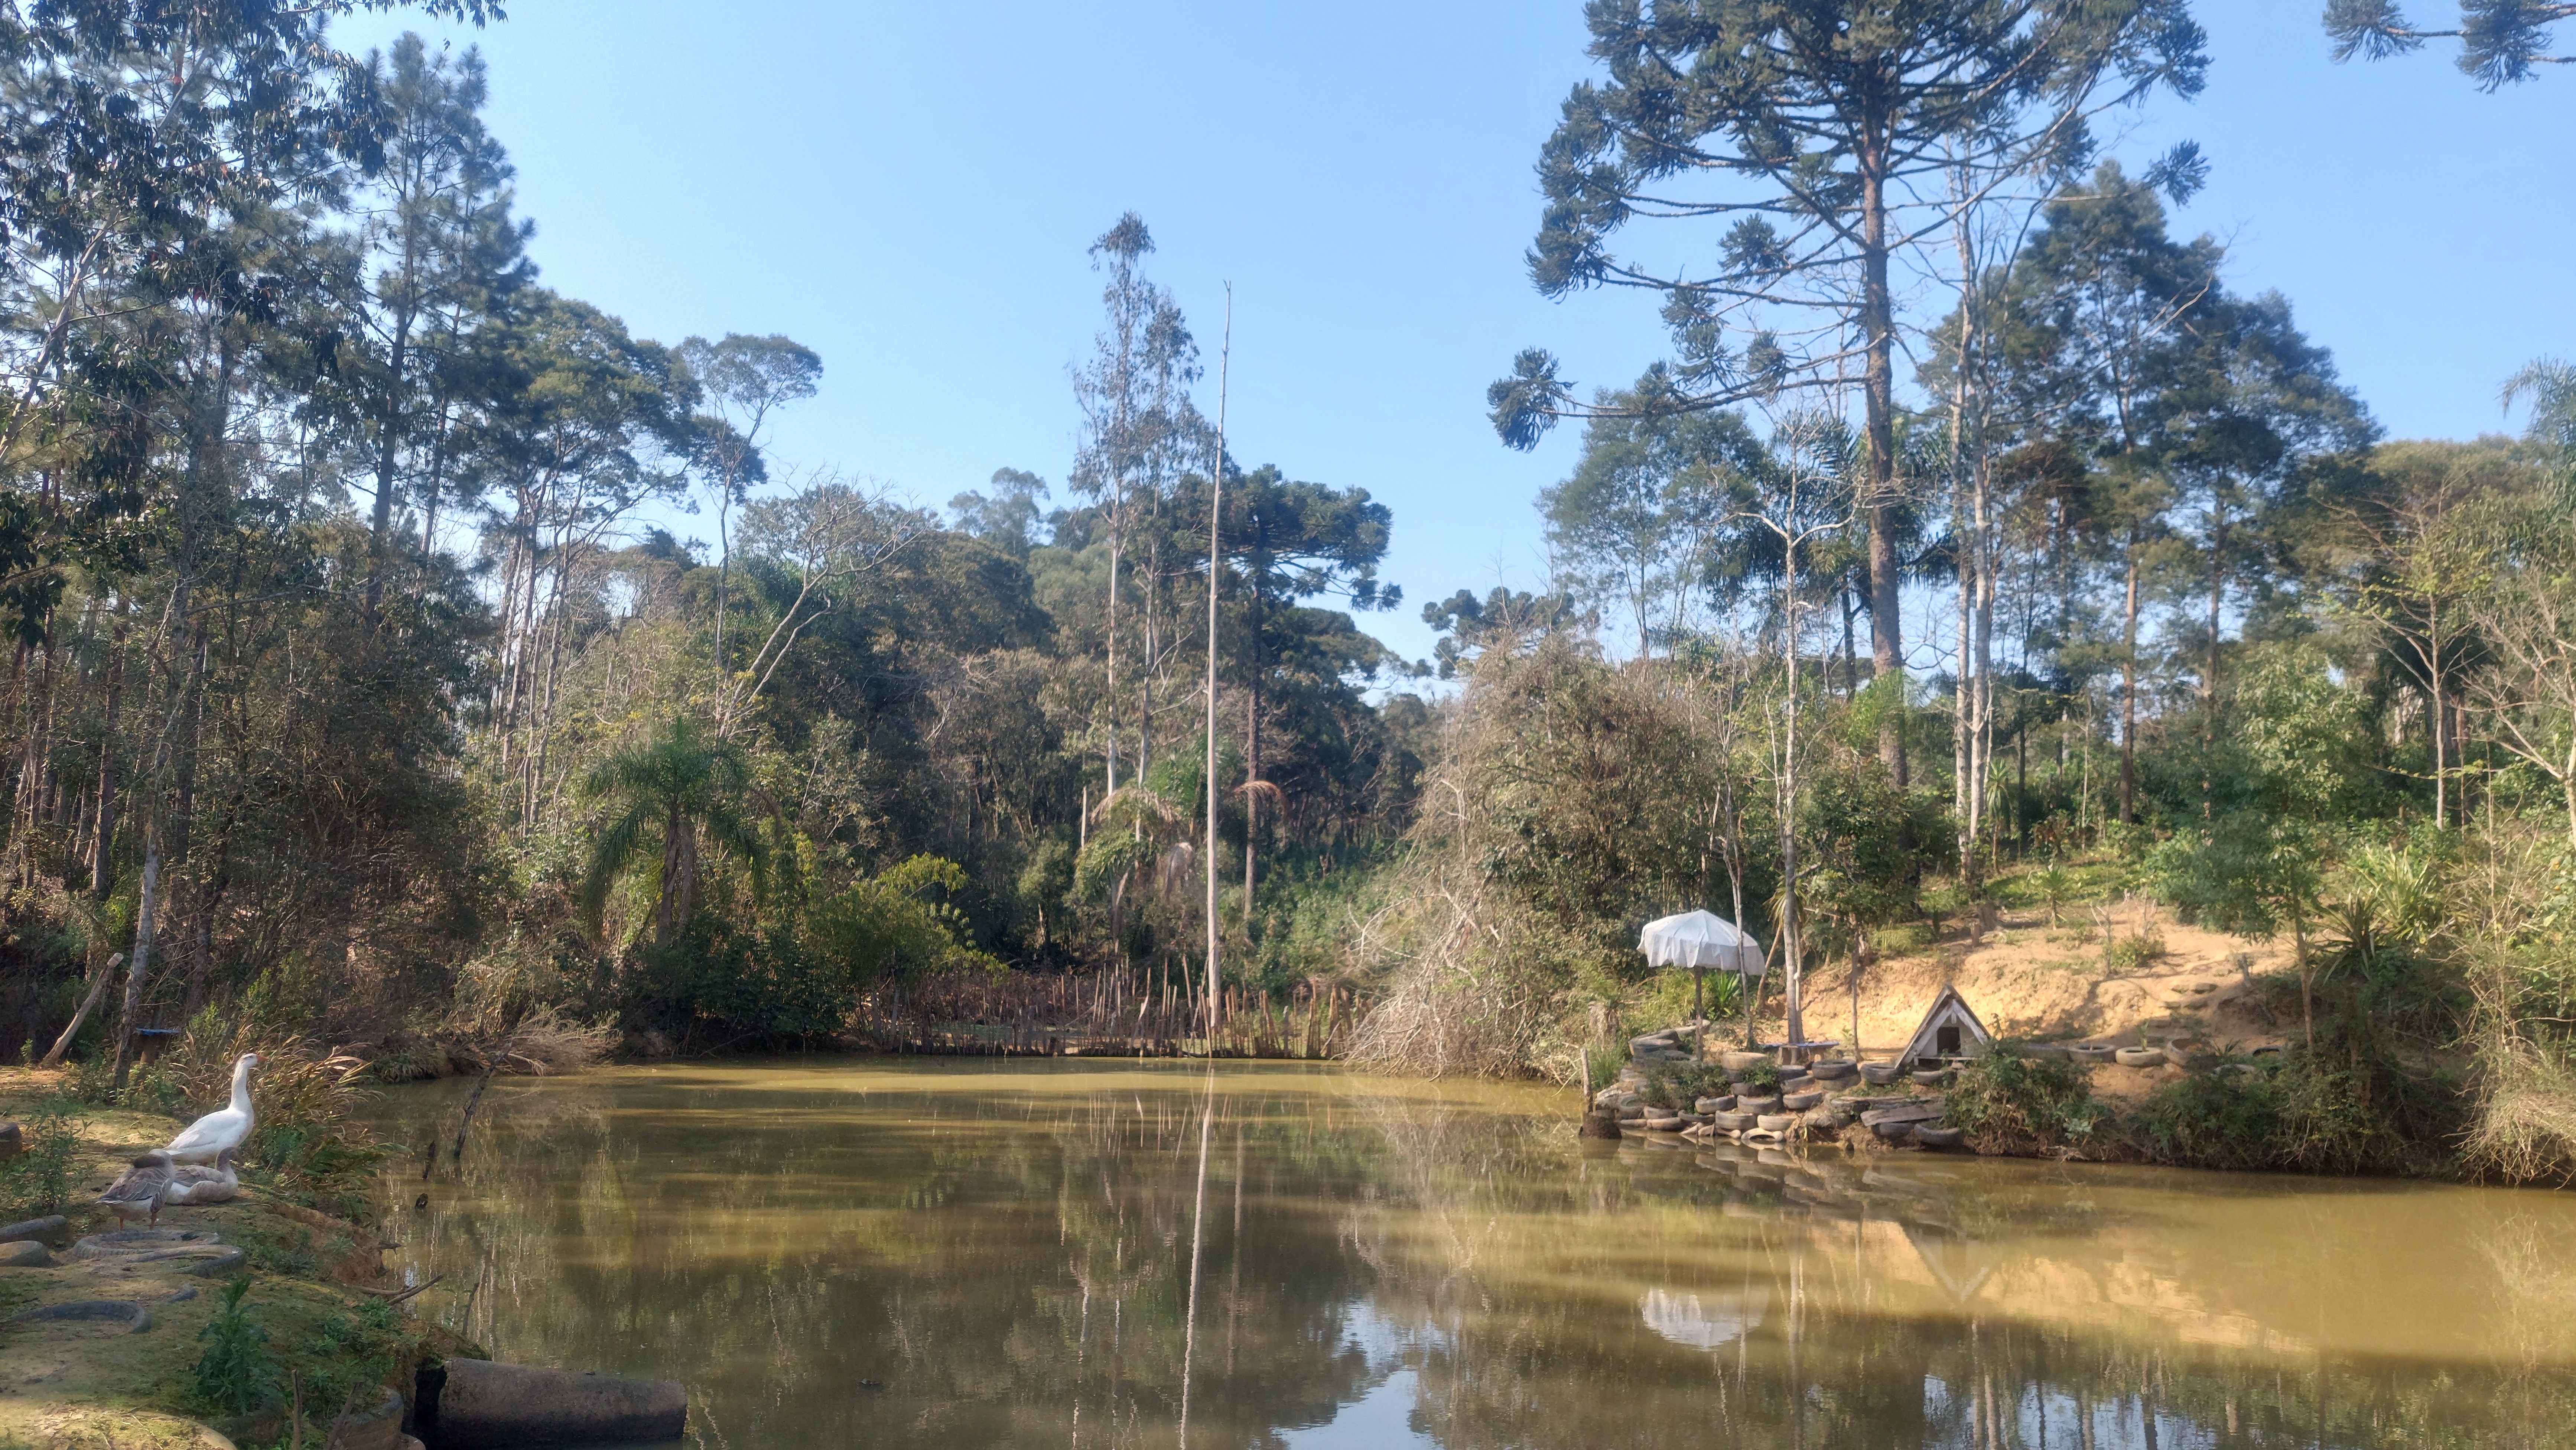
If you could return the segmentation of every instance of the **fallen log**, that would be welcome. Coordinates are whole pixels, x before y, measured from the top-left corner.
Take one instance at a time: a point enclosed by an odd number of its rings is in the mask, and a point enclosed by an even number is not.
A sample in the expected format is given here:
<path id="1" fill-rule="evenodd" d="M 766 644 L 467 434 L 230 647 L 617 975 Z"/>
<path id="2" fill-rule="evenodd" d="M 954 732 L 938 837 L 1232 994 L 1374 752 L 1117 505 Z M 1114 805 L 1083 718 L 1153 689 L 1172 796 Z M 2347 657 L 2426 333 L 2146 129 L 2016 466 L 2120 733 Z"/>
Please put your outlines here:
<path id="1" fill-rule="evenodd" d="M 686 1425 L 686 1391 L 678 1382 L 459 1359 L 420 1372 L 415 1400 L 416 1433 L 433 1450 L 531 1450 L 542 1447 L 679 1440 Z"/>

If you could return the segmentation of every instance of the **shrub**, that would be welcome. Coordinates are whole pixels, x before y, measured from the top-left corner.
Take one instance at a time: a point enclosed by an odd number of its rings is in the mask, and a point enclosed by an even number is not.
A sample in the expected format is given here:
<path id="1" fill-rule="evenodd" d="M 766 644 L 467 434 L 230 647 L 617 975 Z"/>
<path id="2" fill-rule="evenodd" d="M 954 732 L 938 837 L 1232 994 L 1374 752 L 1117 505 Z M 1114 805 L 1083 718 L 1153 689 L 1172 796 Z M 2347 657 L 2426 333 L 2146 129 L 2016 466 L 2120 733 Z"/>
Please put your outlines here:
<path id="1" fill-rule="evenodd" d="M 1741 991 L 1741 978 L 1729 971 L 1706 971 L 1696 989 L 1689 969 L 1669 968 L 1657 972 L 1644 986 L 1642 994 L 1629 998 L 1629 1018 L 1658 1028 L 1691 1020 L 1696 999 L 1707 1020 L 1716 1024 L 1727 1024 L 1733 1018 L 1739 1023 L 1744 1007 Z M 1711 1041 L 1724 1034 L 1725 1026 L 1711 1027 Z"/>
<path id="2" fill-rule="evenodd" d="M 2113 939 L 2105 945 L 2103 954 L 2106 967 L 2114 971 L 2136 970 L 2165 956 L 2168 949 L 2161 933 L 2151 929 L 2143 934 Z"/>
<path id="3" fill-rule="evenodd" d="M 814 908 L 807 923 L 811 955 L 853 989 L 863 989 L 883 977 L 972 969 L 1000 971 L 1002 963 L 974 946 L 965 916 L 940 897 L 963 890 L 968 882 L 963 870 L 951 861 L 917 854 L 871 878 L 856 882 Z"/>
<path id="4" fill-rule="evenodd" d="M 2108 1111 L 2091 1093 L 2086 1070 L 2063 1060 L 2025 1057 L 1997 1050 L 1969 1060 L 1958 1069 L 1945 1101 L 1948 1122 L 1981 1138 L 2034 1141 L 2045 1147 L 2088 1141 Z"/>
<path id="5" fill-rule="evenodd" d="M 322 1415 L 331 1417 L 343 1403 L 357 1404 L 371 1386 L 382 1386 L 394 1378 L 405 1345 L 397 1310 L 384 1300 L 370 1299 L 322 1321 L 298 1349 L 297 1358 L 303 1362 L 303 1390 L 308 1411 L 318 1406 Z"/>
<path id="6" fill-rule="evenodd" d="M 245 1414 L 270 1402 L 278 1391 L 278 1361 L 268 1347 L 268 1332 L 255 1321 L 246 1300 L 251 1280 L 246 1276 L 234 1279 L 223 1291 L 222 1304 L 198 1336 L 207 1346 L 192 1370 L 191 1394 L 201 1407 L 224 1413 Z"/>
<path id="7" fill-rule="evenodd" d="M 2434 1166 L 2432 1138 L 2409 1129 L 2385 1084 L 2374 1084 L 2371 1065 L 2341 1066 L 2296 1049 L 2225 1072 L 2194 1073 L 2157 1089 L 2133 1116 L 2142 1147 L 2156 1160 L 2190 1166 L 2334 1173 L 2403 1172 Z"/>
<path id="8" fill-rule="evenodd" d="M 1723 1070 L 1713 1062 L 1704 1064 L 1660 1064 L 1649 1070 L 1642 1095 L 1650 1102 L 1679 1109 L 1687 1109 L 1701 1096 L 1719 1095 L 1726 1091 L 1727 1081 Z"/>
<path id="9" fill-rule="evenodd" d="M 17 1221 L 58 1212 L 68 1203 L 80 1145 L 80 1129 L 62 1100 L 49 1100 L 22 1124 L 22 1150 L 0 1165 L 0 1220 Z"/>
<path id="10" fill-rule="evenodd" d="M 2063 905 L 2075 895 L 2077 888 L 2073 875 L 2052 861 L 2046 868 L 2031 877 L 2030 885 L 2047 909 L 2051 928 L 2060 925 Z"/>

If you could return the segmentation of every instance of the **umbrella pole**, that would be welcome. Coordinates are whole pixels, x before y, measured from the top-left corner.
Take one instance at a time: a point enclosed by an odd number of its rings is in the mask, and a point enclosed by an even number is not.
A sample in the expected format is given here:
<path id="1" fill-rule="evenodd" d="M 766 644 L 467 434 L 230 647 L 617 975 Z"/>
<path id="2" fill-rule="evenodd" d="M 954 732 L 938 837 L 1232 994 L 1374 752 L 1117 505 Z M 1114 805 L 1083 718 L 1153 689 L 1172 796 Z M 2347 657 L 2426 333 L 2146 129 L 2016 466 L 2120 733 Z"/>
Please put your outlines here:
<path id="1" fill-rule="evenodd" d="M 1694 976 L 1694 1003 L 1693 1018 L 1694 1024 L 1695 1057 L 1705 1059 L 1705 1027 L 1704 968 L 1696 963 L 1693 968 Z"/>

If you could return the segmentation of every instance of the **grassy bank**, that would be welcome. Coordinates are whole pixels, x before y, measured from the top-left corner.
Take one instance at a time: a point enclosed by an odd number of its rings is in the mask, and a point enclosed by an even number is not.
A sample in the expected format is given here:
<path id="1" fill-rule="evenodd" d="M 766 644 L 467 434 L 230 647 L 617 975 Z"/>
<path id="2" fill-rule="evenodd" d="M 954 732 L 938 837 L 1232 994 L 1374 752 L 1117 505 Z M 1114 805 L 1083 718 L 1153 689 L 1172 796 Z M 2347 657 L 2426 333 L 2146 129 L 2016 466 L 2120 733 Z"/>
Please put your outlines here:
<path id="1" fill-rule="evenodd" d="M 13 1222 L 51 1212 L 67 1215 L 71 1227 L 53 1240 L 52 1265 L 0 1269 L 0 1447 L 162 1447 L 295 1444 L 299 1408 L 305 1445 L 321 1445 L 344 1407 L 361 1414 L 383 1400 L 385 1386 L 406 1386 L 423 1357 L 474 1351 L 406 1313 L 382 1274 L 383 1229 L 364 1220 L 363 1198 L 346 1181 L 354 1164 L 373 1164 L 372 1146 L 314 1115 L 265 1125 L 237 1198 L 226 1204 L 163 1209 L 160 1227 L 207 1235 L 242 1254 L 240 1263 L 210 1277 L 107 1259 L 74 1260 L 73 1240 L 117 1227 L 94 1199 L 134 1153 L 169 1140 L 181 1119 L 138 1102 L 168 1079 L 147 1079 L 121 1101 L 83 1101 L 79 1073 L 0 1068 L 0 1115 L 21 1123 L 27 1150 L 0 1166 L 0 1217 Z M 148 1328 L 113 1319 L 16 1320 L 20 1315 L 88 1300 L 144 1303 Z"/>

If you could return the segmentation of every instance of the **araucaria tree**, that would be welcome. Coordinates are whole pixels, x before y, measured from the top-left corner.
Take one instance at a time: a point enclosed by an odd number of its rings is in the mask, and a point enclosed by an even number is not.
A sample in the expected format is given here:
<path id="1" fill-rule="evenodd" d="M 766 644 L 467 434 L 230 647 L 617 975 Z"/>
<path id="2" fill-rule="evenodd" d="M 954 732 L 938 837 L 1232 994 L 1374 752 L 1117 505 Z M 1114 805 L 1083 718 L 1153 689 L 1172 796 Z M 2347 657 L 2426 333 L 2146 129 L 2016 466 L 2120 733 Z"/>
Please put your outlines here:
<path id="1" fill-rule="evenodd" d="M 1897 357 L 1899 338 L 1897 271 L 1911 253 L 2016 179 L 2059 174 L 2087 156 L 2090 118 L 2164 88 L 2188 96 L 2201 86 L 2204 37 L 2180 0 L 1710 0 L 1691 4 L 1616 0 L 1587 7 L 1591 54 L 1607 75 L 1574 88 L 1537 167 L 1548 206 L 1529 261 L 1533 282 L 1551 298 L 1602 285 L 1658 294 L 1674 345 L 1673 388 L 1654 408 L 1705 411 L 1798 388 L 1861 398 L 1872 664 L 1883 679 L 1901 674 Z M 1558 419 L 1637 409 L 1635 401 L 1581 402 L 1554 355 L 1533 347 L 1488 391 L 1495 425 L 1507 443 L 1528 448 Z M 1621 251 L 1621 233 L 1636 221 L 1680 222 L 1704 234 L 1677 249 L 1660 237 Z M 1891 715 L 1878 743 L 1882 760 L 1900 784 L 1907 774 L 1902 735 Z M 2167 175 L 2196 171 L 2197 151 L 2181 146 L 2160 165 Z"/>
<path id="2" fill-rule="evenodd" d="M 2459 0 L 2459 24 L 2449 29 L 2418 28 L 2394 0 L 2327 0 L 2323 24 L 2334 42 L 2333 57 L 2340 63 L 2357 55 L 2376 60 L 2417 50 L 2433 38 L 2457 39 L 2461 43 L 2457 66 L 2486 92 L 2534 78 L 2536 66 L 2576 64 L 2576 55 L 2551 54 L 2554 24 L 2576 16 L 2576 4 L 2568 0 Z"/>

